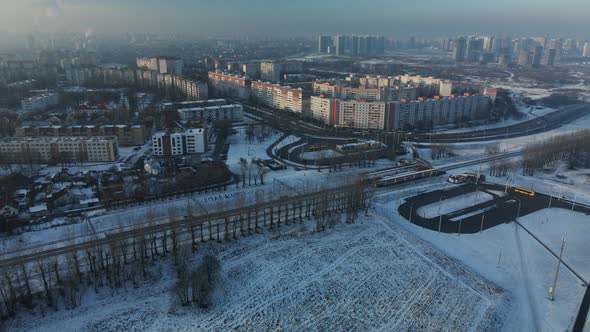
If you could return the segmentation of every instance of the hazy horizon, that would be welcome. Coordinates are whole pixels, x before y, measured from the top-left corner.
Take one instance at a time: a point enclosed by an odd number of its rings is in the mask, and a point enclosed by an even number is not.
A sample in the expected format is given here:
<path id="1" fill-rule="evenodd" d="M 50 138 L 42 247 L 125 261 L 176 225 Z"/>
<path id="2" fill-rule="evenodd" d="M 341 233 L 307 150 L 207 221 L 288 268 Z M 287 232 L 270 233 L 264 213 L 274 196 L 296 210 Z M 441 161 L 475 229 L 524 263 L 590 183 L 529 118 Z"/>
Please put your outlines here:
<path id="1" fill-rule="evenodd" d="M 351 0 L 318 1 L 304 0 L 299 1 L 255 0 L 248 1 L 232 0 L 171 0 L 166 2 L 151 0 L 2 0 L 0 4 L 0 31 L 6 34 L 24 34 L 42 32 L 57 33 L 61 32 L 130 33 L 144 32 L 157 33 L 178 33 L 199 36 L 306 36 L 323 33 L 371 33 L 394 37 L 413 35 L 428 37 L 459 34 L 482 33 L 505 35 L 534 35 L 569 36 L 577 38 L 589 38 L 590 23 L 585 16 L 590 10 L 590 2 L 579 0 L 566 0 L 559 2 L 544 0 L 523 0 L 519 1 L 499 0 L 494 3 L 483 1 L 475 3 L 465 0 L 457 0 L 452 3 L 430 0 L 406 2 L 394 0 L 375 0 L 363 2 Z"/>

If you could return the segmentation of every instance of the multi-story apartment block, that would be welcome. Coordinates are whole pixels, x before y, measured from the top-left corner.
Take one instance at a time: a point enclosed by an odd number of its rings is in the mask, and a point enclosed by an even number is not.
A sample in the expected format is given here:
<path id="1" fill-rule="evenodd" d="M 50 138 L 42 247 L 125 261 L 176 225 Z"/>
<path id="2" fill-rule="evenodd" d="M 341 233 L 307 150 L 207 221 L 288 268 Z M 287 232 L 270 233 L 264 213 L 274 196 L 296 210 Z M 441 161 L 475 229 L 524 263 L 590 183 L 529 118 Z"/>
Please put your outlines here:
<path id="1" fill-rule="evenodd" d="M 262 80 L 271 82 L 275 83 L 280 82 L 281 78 L 281 66 L 279 63 L 273 62 L 264 62 L 262 63 L 261 64 L 261 78 Z"/>
<path id="2" fill-rule="evenodd" d="M 157 156 L 164 156 L 168 157 L 173 156 L 179 156 L 187 154 L 202 153 L 207 152 L 207 130 L 200 128 L 198 129 L 190 129 L 184 132 L 172 133 L 157 133 L 152 136 L 152 144 L 153 154 Z"/>
<path id="3" fill-rule="evenodd" d="M 339 127 L 386 130 L 397 129 L 423 129 L 435 126 L 448 125 L 487 117 L 490 100 L 490 95 L 474 95 L 466 94 L 462 96 L 453 95 L 446 97 L 435 96 L 433 99 L 419 98 L 415 100 L 402 99 L 398 101 L 384 102 L 386 101 L 346 100 L 336 99 L 319 96 L 312 96 L 310 104 L 311 117 L 330 126 Z"/>
<path id="4" fill-rule="evenodd" d="M 360 82 L 361 86 L 355 87 L 339 82 L 334 83 L 326 82 L 314 82 L 312 85 L 313 94 L 317 96 L 322 95 L 327 97 L 347 100 L 348 99 L 358 100 L 363 99 L 369 101 L 389 101 L 398 100 L 402 98 L 413 99 L 417 98 L 418 90 L 417 86 L 395 86 L 389 83 L 392 79 L 382 78 L 378 78 L 378 82 L 374 84 L 364 84 L 373 78 L 361 78 Z"/>
<path id="5" fill-rule="evenodd" d="M 164 93 L 175 93 L 189 100 L 200 100 L 208 98 L 208 87 L 206 83 L 192 80 L 179 75 L 166 73 L 158 73 L 157 71 L 142 69 L 135 70 L 123 68 L 97 68 L 92 73 L 92 78 L 97 79 L 98 81 L 108 85 L 134 85 L 148 89 L 155 89 Z"/>
<path id="6" fill-rule="evenodd" d="M 212 99 L 214 100 L 202 101 L 192 101 L 173 103 L 165 103 L 161 105 L 162 111 L 169 109 L 176 110 L 179 114 L 180 119 L 185 122 L 197 121 L 210 122 L 221 120 L 232 121 L 243 121 L 243 106 L 239 104 L 229 104 L 225 99 Z"/>
<path id="7" fill-rule="evenodd" d="M 117 137 L 118 146 L 127 146 L 140 145 L 144 144 L 147 136 L 147 132 L 145 126 L 141 125 L 106 125 L 98 127 L 90 125 L 82 126 L 39 126 L 38 127 L 24 126 L 15 129 L 15 137 L 92 137 L 113 136 Z"/>
<path id="8" fill-rule="evenodd" d="M 262 62 L 260 65 L 260 75 L 262 80 L 274 83 L 280 82 L 283 74 L 300 73 L 303 69 L 302 62 L 280 62 L 273 61 L 269 62 Z"/>
<path id="9" fill-rule="evenodd" d="M 467 93 L 462 96 L 436 97 L 432 99 L 415 100 L 411 101 L 407 100 L 403 100 L 391 103 L 391 129 L 425 129 L 435 126 L 455 124 L 485 118 L 489 109 L 490 97 L 486 95 L 471 95 Z"/>
<path id="10" fill-rule="evenodd" d="M 243 75 L 250 77 L 258 77 L 260 74 L 261 64 L 256 62 L 252 63 L 246 63 L 242 64 L 242 71 Z"/>
<path id="11" fill-rule="evenodd" d="M 22 109 L 24 113 L 26 113 L 38 111 L 42 111 L 57 105 L 59 101 L 59 95 L 55 93 L 45 93 L 40 95 L 24 99 L 21 103 Z"/>
<path id="12" fill-rule="evenodd" d="M 367 56 L 383 54 L 385 49 L 385 40 L 384 36 L 366 35 L 337 35 L 333 37 L 333 42 L 336 55 L 344 55 L 346 54 L 354 56 Z M 327 47 L 322 47 L 323 49 L 327 49 Z"/>
<path id="13" fill-rule="evenodd" d="M 269 82 L 255 81 L 251 83 L 252 95 L 254 97 L 265 105 L 283 110 L 286 110 L 298 113 L 303 113 L 306 106 L 304 102 L 303 92 L 301 88 L 292 88 L 288 86 L 282 86 L 277 84 L 273 84 Z"/>
<path id="14" fill-rule="evenodd" d="M 248 99 L 250 96 L 251 79 L 245 76 L 236 75 L 232 74 L 224 73 L 220 71 L 210 72 L 208 74 L 209 81 L 214 89 L 219 92 L 231 96 L 242 99 Z"/>
<path id="15" fill-rule="evenodd" d="M 10 138 L 0 139 L 0 160 L 4 162 L 13 163 L 48 162 L 113 162 L 117 160 L 119 156 L 118 151 L 118 145 L 116 137 L 12 137 Z"/>
<path id="16" fill-rule="evenodd" d="M 151 70 L 157 72 L 161 74 L 167 74 L 182 75 L 183 67 L 183 60 L 174 57 L 160 56 L 156 57 L 146 58 L 137 58 L 136 61 L 137 67 Z"/>

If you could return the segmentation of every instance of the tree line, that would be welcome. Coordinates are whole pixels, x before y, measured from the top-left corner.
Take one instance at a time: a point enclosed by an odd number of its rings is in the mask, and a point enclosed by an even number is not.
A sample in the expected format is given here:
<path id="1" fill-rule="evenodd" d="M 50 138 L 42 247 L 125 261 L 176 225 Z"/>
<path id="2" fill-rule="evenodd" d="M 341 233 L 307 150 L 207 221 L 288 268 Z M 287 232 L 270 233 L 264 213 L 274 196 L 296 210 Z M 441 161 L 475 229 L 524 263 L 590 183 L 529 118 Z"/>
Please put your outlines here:
<path id="1" fill-rule="evenodd" d="M 15 315 L 19 310 L 39 307 L 43 310 L 73 309 L 81 305 L 84 290 L 93 289 L 97 292 L 106 286 L 115 294 L 130 287 L 139 288 L 144 281 L 153 279 L 152 268 L 160 261 L 172 261 L 177 271 L 177 281 L 173 291 L 180 305 L 186 306 L 194 304 L 203 309 L 210 306 L 209 294 L 214 286 L 219 264 L 214 257 L 205 256 L 199 265 L 191 264 L 191 257 L 196 253 L 200 243 L 209 241 L 228 242 L 250 234 L 262 233 L 290 225 L 303 224 L 305 220 L 314 221 L 313 232 L 321 232 L 332 227 L 344 217 L 346 223 L 354 223 L 361 211 L 367 212 L 371 191 L 366 180 L 359 178 L 350 181 L 341 191 L 323 190 L 313 195 L 305 195 L 289 200 L 284 199 L 267 202 L 262 192 L 257 193 L 255 203 L 247 206 L 243 197 L 237 197 L 237 209 L 211 214 L 206 207 L 198 203 L 188 203 L 183 213 L 171 205 L 167 211 L 167 217 L 163 220 L 156 220 L 154 211 L 148 210 L 143 227 L 121 235 L 115 234 L 104 237 L 95 237 L 89 244 L 54 256 L 25 261 L 3 268 L 0 272 L 0 316 L 4 321 Z M 223 203 L 218 203 L 223 211 Z"/>
<path id="2" fill-rule="evenodd" d="M 573 133 L 556 136 L 549 138 L 543 142 L 529 145 L 523 149 L 522 165 L 523 171 L 523 175 L 534 175 L 535 171 L 544 167 L 561 161 L 565 161 L 570 169 L 574 169 L 579 167 L 590 168 L 590 130 L 583 130 Z"/>

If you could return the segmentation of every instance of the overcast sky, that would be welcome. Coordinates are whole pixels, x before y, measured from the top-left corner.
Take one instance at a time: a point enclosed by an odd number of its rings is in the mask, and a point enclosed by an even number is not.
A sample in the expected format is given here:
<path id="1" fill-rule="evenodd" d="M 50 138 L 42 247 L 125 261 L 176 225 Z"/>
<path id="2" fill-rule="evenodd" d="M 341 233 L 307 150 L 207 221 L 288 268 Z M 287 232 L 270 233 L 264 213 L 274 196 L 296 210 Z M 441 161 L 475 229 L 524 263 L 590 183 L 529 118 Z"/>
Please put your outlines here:
<path id="1" fill-rule="evenodd" d="M 403 37 L 413 34 L 420 36 L 434 36 L 463 33 L 494 33 L 499 34 L 568 36 L 590 39 L 590 0 L 355 0 L 0 0 L 0 32 L 18 33 L 43 32 L 78 32 L 93 31 L 101 33 L 150 32 L 183 32 L 187 34 L 204 36 L 285 35 L 310 35 L 320 33 L 377 33 L 395 37 Z"/>

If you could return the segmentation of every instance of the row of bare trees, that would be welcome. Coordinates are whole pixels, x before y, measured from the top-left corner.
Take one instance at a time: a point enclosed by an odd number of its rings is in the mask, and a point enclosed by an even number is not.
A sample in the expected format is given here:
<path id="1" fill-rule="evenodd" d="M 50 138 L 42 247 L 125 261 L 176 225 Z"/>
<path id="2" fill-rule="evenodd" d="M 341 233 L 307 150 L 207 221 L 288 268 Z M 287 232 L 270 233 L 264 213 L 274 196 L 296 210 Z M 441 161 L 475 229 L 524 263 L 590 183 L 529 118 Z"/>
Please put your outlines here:
<path id="1" fill-rule="evenodd" d="M 354 223 L 363 209 L 367 212 L 371 191 L 366 180 L 360 178 L 352 181 L 342 190 L 323 190 L 313 195 L 303 195 L 297 198 L 267 201 L 261 191 L 256 193 L 256 203 L 246 206 L 244 198 L 238 197 L 238 208 L 223 213 L 223 203 L 215 214 L 199 203 L 189 203 L 183 214 L 171 205 L 167 211 L 167 217 L 163 220 L 157 220 L 154 212 L 148 209 L 145 226 L 125 235 L 114 234 L 105 238 L 97 236 L 82 249 L 57 256 L 42 258 L 34 262 L 28 261 L 0 270 L 0 315 L 4 320 L 12 316 L 21 308 L 32 308 L 37 305 L 45 309 L 71 309 L 80 306 L 84 291 L 92 288 L 96 292 L 105 287 L 116 293 L 131 287 L 140 287 L 145 279 L 152 279 L 157 262 L 165 259 L 174 263 L 179 281 L 175 290 L 182 305 L 193 303 L 204 309 L 209 306 L 209 296 L 217 269 L 214 257 L 205 258 L 198 268 L 191 268 L 191 258 L 201 242 L 210 241 L 229 241 L 254 233 L 263 233 L 265 228 L 269 231 L 293 224 L 301 224 L 306 220 L 315 220 L 314 231 L 323 231 L 334 226 L 344 214 L 347 223 Z"/>
<path id="2" fill-rule="evenodd" d="M 566 161 L 570 170 L 579 167 L 590 167 L 590 130 L 583 130 L 574 133 L 556 136 L 549 138 L 543 142 L 529 145 L 523 151 L 522 163 L 523 169 L 523 175 L 533 175 L 536 170 L 560 161 Z"/>
<path id="3" fill-rule="evenodd" d="M 431 158 L 434 160 L 446 158 L 450 157 L 454 155 L 454 151 L 450 145 L 446 144 L 435 144 L 431 146 Z"/>
<path id="4" fill-rule="evenodd" d="M 240 167 L 242 182 L 242 187 L 246 187 L 246 176 L 248 179 L 248 185 L 252 185 L 252 178 L 254 178 L 254 185 L 258 185 L 258 179 L 260 179 L 260 184 L 264 184 L 264 170 L 265 166 L 262 160 L 260 160 L 253 158 L 249 161 L 245 158 L 240 158 Z M 236 181 L 236 189 L 239 185 L 239 181 Z"/>

